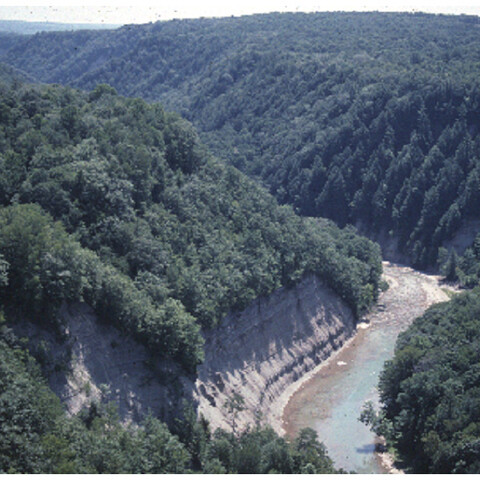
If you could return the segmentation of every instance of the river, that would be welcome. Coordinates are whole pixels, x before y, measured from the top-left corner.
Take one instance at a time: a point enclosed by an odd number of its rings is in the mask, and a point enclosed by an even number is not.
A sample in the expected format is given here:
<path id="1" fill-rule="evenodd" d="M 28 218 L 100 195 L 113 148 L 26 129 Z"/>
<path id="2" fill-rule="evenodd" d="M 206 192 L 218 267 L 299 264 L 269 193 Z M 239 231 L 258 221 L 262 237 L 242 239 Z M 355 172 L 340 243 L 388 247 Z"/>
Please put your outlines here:
<path id="1" fill-rule="evenodd" d="M 310 427 L 316 430 L 320 440 L 326 445 L 329 454 L 338 468 L 359 473 L 388 473 L 390 470 L 375 451 L 376 436 L 358 420 L 362 406 L 367 401 L 372 401 L 378 406 L 378 396 L 377 387 L 379 374 L 385 361 L 392 357 L 397 336 L 417 317 L 424 313 L 427 307 L 435 303 L 448 300 L 448 296 L 440 285 L 438 277 L 421 273 L 407 267 L 383 262 L 384 278 L 388 283 L 390 288 L 381 295 L 375 310 L 366 317 L 366 322 L 359 325 L 356 335 L 338 352 L 324 363 L 317 373 L 303 384 L 291 397 L 283 412 L 283 427 L 287 435 L 293 437 L 303 428 Z"/>

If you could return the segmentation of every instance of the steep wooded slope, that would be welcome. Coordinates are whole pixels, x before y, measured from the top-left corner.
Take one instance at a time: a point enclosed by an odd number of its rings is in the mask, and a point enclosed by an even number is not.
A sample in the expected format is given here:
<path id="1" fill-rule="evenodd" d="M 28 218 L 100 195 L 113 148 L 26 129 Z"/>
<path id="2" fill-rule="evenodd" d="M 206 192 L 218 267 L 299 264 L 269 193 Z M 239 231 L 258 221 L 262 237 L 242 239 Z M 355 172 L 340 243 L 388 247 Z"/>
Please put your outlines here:
<path id="1" fill-rule="evenodd" d="M 381 267 L 378 249 L 370 242 L 327 223 L 296 217 L 289 208 L 277 206 L 273 198 L 233 168 L 223 166 L 208 156 L 190 125 L 175 115 L 165 113 L 160 106 L 119 97 L 108 87 L 100 87 L 90 94 L 82 94 L 66 88 L 10 85 L 1 90 L 1 109 L 0 202 L 6 207 L 1 211 L 0 251 L 10 265 L 10 282 L 2 297 L 35 314 L 53 314 L 62 301 L 86 300 L 102 316 L 176 357 L 190 369 L 202 359 L 199 326 L 212 327 L 229 311 L 243 308 L 256 297 L 270 293 L 278 287 L 296 282 L 307 272 L 319 273 L 358 314 L 374 301 Z"/>
<path id="2" fill-rule="evenodd" d="M 137 361 L 165 361 L 170 389 L 175 390 L 179 375 L 189 376 L 191 382 L 204 356 L 201 328 L 207 330 L 217 325 L 228 312 L 238 310 L 284 285 L 293 286 L 310 272 L 317 275 L 350 305 L 344 310 L 361 314 L 376 298 L 381 267 L 379 247 L 348 229 L 342 231 L 330 222 L 297 217 L 289 207 L 279 207 L 270 195 L 235 169 L 212 159 L 188 123 L 157 105 L 120 97 L 110 86 L 100 86 L 89 94 L 58 86 L 34 87 L 11 78 L 0 86 L 0 305 L 5 311 L 8 325 L 18 326 L 27 320 L 47 329 L 59 340 L 71 339 L 72 355 L 60 364 L 53 363 L 46 344 L 37 343 L 35 352 L 46 369 L 66 368 L 84 353 L 70 336 L 76 332 L 64 311 L 88 312 L 88 322 L 97 322 L 85 303 L 93 308 L 99 320 L 113 326 L 129 337 L 146 344 Z M 208 472 L 264 473 L 269 471 L 325 473 L 335 471 L 313 432 L 306 432 L 298 443 L 289 445 L 269 428 L 259 427 L 235 436 L 221 431 L 211 437 L 206 424 L 196 423 L 195 413 L 173 423 L 185 447 L 157 419 L 146 418 L 139 429 L 121 427 L 116 416 L 96 403 L 71 419 L 67 418 L 23 346 L 0 317 L 0 413 L 2 434 L 0 441 L 0 472 L 67 473 L 184 472 L 191 468 Z M 111 337 L 111 350 L 122 336 Z M 34 390 L 38 392 L 34 402 L 28 402 Z M 218 450 L 230 452 L 225 459 Z M 74 321 L 82 322 L 82 315 L 76 315 Z M 83 385 L 85 391 L 98 387 Z"/>
<path id="3" fill-rule="evenodd" d="M 43 34 L 21 41 L 3 57 L 6 61 L 44 81 L 67 83 L 90 89 L 100 82 L 112 83 L 122 94 L 142 96 L 148 100 L 161 100 L 195 123 L 214 153 L 265 182 L 280 201 L 294 205 L 301 214 L 331 217 L 339 224 L 354 223 L 373 236 L 378 234 L 398 240 L 398 248 L 418 266 L 435 265 L 439 247 L 469 219 L 479 217 L 479 106 L 478 81 L 480 53 L 477 18 L 403 14 L 324 13 L 320 14 L 273 14 L 239 18 L 187 20 L 125 27 L 116 31 Z"/>

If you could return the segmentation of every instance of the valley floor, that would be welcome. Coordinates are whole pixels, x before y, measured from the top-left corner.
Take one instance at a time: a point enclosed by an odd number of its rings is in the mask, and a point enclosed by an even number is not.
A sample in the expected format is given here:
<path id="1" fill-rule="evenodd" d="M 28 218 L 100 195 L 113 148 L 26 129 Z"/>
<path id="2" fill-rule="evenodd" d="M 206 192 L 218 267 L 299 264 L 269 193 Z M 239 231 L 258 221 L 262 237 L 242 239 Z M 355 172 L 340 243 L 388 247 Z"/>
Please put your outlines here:
<path id="1" fill-rule="evenodd" d="M 380 455 L 375 452 L 375 444 L 378 440 L 358 419 L 363 403 L 370 400 L 378 402 L 376 387 L 384 361 L 392 357 L 395 342 L 399 333 L 404 330 L 432 304 L 449 300 L 448 287 L 442 284 L 439 277 L 418 272 L 411 268 L 384 262 L 384 277 L 390 288 L 382 294 L 376 307 L 359 326 L 356 334 L 345 346 L 315 369 L 315 373 L 301 379 L 292 386 L 283 413 L 283 429 L 288 436 L 295 436 L 301 428 L 311 427 L 318 431 L 320 440 L 324 442 L 337 467 L 364 473 L 384 473 L 388 471 L 397 473 L 384 454 Z"/>

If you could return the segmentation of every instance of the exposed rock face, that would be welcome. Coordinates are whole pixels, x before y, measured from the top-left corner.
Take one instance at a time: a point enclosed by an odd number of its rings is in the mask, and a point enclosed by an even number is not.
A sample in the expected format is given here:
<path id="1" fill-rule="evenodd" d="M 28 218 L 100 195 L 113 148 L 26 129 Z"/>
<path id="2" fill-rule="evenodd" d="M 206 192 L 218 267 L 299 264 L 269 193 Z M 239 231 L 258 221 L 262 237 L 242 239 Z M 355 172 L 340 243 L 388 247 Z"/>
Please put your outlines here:
<path id="1" fill-rule="evenodd" d="M 464 220 L 459 228 L 451 239 L 443 242 L 443 246 L 449 250 L 455 249 L 458 254 L 462 255 L 466 248 L 470 247 L 473 243 L 477 234 L 480 232 L 480 220 L 472 219 L 468 220 Z"/>
<path id="2" fill-rule="evenodd" d="M 236 392 L 245 399 L 245 409 L 235 418 L 238 429 L 254 423 L 258 416 L 278 430 L 279 413 L 271 410 L 272 405 L 288 386 L 328 357 L 355 333 L 355 319 L 347 305 L 315 275 L 309 275 L 291 289 L 281 288 L 267 298 L 258 300 L 240 314 L 230 315 L 214 330 L 206 333 L 205 361 L 198 369 L 198 377 L 193 395 L 199 406 L 199 412 L 209 421 L 213 429 L 220 427 L 230 430 L 232 417 L 226 411 L 224 404 Z"/>
<path id="3" fill-rule="evenodd" d="M 55 335 L 30 323 L 23 323 L 15 328 L 19 336 L 28 336 L 30 340 L 29 347 L 33 353 L 38 353 L 40 349 L 46 350 L 49 367 L 48 375 L 51 388 L 57 394 L 64 404 L 68 413 L 75 414 L 95 401 L 113 402 L 117 407 L 120 418 L 124 423 L 139 422 L 141 418 L 150 412 L 166 421 L 170 420 L 179 410 L 181 393 L 184 389 L 183 381 L 190 387 L 191 383 L 173 363 L 155 360 L 145 347 L 112 326 L 103 324 L 99 321 L 90 307 L 84 304 L 62 305 L 60 315 L 66 328 L 64 341 L 60 341 Z"/>
<path id="4" fill-rule="evenodd" d="M 56 392 L 65 403 L 70 413 L 76 413 L 93 399 L 101 399 L 107 402 L 113 402 L 117 405 L 120 418 L 125 422 L 137 422 L 149 412 L 165 420 L 170 420 L 180 407 L 178 398 L 183 390 L 182 381 L 186 381 L 180 369 L 172 362 L 155 359 L 144 346 L 127 335 L 123 335 L 116 328 L 100 323 L 91 309 L 86 304 L 78 304 L 68 307 L 64 306 L 60 312 L 69 330 L 69 343 L 72 350 L 71 370 L 65 379 L 53 379 Z"/>
<path id="5" fill-rule="evenodd" d="M 395 236 L 391 236 L 385 228 L 381 229 L 377 232 L 374 232 L 365 226 L 361 221 L 357 221 L 355 225 L 359 233 L 376 242 L 380 245 L 382 252 L 382 258 L 391 262 L 407 265 L 412 264 L 412 256 L 407 253 L 400 253 L 405 246 L 399 244 L 399 239 Z M 464 219 L 459 227 L 452 236 L 451 238 L 442 242 L 442 246 L 450 250 L 454 249 L 458 255 L 462 255 L 468 247 L 472 245 L 477 234 L 480 233 L 480 220 L 476 219 Z M 429 269 L 435 271 L 433 267 Z"/>
<path id="6" fill-rule="evenodd" d="M 33 352 L 44 349 L 48 360 L 50 385 L 64 403 L 69 414 L 75 414 L 95 400 L 116 403 L 122 422 L 137 422 L 149 411 L 167 422 L 180 412 L 182 397 L 194 401 L 199 406 L 199 412 L 209 420 L 212 428 L 231 428 L 231 417 L 224 407 L 225 402 L 236 392 L 245 398 L 245 410 L 238 415 L 237 424 L 239 429 L 254 423 L 257 415 L 278 430 L 283 406 L 277 403 L 272 410 L 272 405 L 290 385 L 325 359 L 355 333 L 355 320 L 349 307 L 316 276 L 309 275 L 291 289 L 281 288 L 267 298 L 257 300 L 243 312 L 230 315 L 214 330 L 206 333 L 205 362 L 198 369 L 198 377 L 195 384 L 173 363 L 153 358 L 146 348 L 113 327 L 100 322 L 86 304 L 64 305 L 59 313 L 66 328 L 66 341 L 59 341 L 53 334 L 30 323 L 16 325 L 17 334 L 30 337 L 30 347 Z"/>
<path id="7" fill-rule="evenodd" d="M 381 228 L 377 233 L 367 226 L 362 221 L 358 220 L 356 221 L 355 226 L 360 234 L 379 244 L 382 252 L 382 258 L 391 262 L 405 264 L 412 263 L 409 254 L 401 253 L 401 251 L 404 246 L 399 244 L 399 239 L 395 236 L 390 235 L 387 229 Z"/>

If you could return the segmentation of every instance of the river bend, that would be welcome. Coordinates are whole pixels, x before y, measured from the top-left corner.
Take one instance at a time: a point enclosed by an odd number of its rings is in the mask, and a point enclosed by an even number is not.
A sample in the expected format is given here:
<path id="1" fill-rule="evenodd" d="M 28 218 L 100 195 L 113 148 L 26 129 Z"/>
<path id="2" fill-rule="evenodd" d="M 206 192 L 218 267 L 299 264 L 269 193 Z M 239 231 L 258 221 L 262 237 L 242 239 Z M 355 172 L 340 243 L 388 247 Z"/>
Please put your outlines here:
<path id="1" fill-rule="evenodd" d="M 383 458 L 375 453 L 375 436 L 358 419 L 363 404 L 367 401 L 372 401 L 378 405 L 378 397 L 377 386 L 379 374 L 385 361 L 392 357 L 396 339 L 399 333 L 405 329 L 432 304 L 449 300 L 445 290 L 439 283 L 439 277 L 418 272 L 411 268 L 384 262 L 384 278 L 388 283 L 390 288 L 381 295 L 375 310 L 366 317 L 366 323 L 361 323 L 355 336 L 337 353 L 328 359 L 315 375 L 305 382 L 291 397 L 283 413 L 283 428 L 287 435 L 293 437 L 304 427 L 314 428 L 325 445 L 337 468 L 341 467 L 348 471 L 354 470 L 358 473 L 385 473 L 389 471 Z"/>

